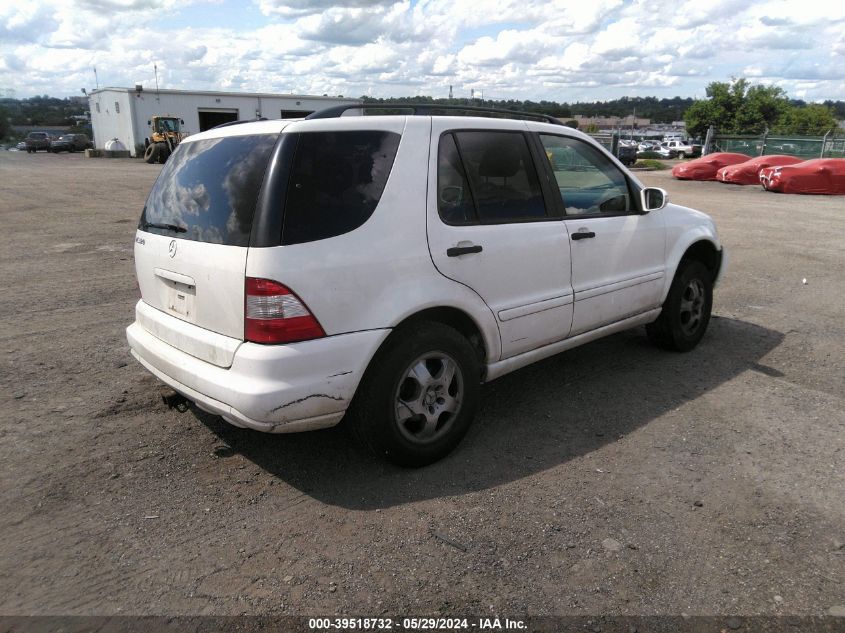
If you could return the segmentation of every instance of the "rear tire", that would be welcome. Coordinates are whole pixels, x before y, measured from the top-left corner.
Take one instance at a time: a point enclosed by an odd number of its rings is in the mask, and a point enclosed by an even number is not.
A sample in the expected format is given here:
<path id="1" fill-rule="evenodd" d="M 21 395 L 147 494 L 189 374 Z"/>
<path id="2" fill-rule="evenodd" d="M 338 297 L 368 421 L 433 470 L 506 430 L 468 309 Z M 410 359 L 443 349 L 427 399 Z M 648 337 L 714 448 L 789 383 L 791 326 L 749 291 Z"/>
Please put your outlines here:
<path id="1" fill-rule="evenodd" d="M 159 162 L 160 149 L 157 143 L 151 143 L 145 150 L 144 155 L 144 159 L 146 163 L 151 164 Z"/>
<path id="2" fill-rule="evenodd" d="M 713 291 L 713 285 L 710 273 L 702 262 L 694 260 L 682 260 L 671 286 L 659 318 L 645 327 L 650 340 L 661 348 L 683 352 L 690 351 L 700 342 L 706 331 L 711 316 Z"/>
<path id="3" fill-rule="evenodd" d="M 476 351 L 466 338 L 453 328 L 437 322 L 419 322 L 395 331 L 371 362 L 350 410 L 350 424 L 359 441 L 374 453 L 400 466 L 419 467 L 438 461 L 452 451 L 465 435 L 475 415 L 480 392 L 480 369 Z"/>

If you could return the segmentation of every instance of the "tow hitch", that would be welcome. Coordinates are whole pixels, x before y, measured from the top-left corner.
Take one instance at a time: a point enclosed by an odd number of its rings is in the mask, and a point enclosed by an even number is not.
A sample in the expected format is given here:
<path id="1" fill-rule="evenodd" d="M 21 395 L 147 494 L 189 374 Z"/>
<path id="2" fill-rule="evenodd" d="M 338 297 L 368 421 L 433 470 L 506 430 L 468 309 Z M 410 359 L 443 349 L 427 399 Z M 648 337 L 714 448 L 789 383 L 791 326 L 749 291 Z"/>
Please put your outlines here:
<path id="1" fill-rule="evenodd" d="M 190 405 L 189 400 L 179 393 L 171 390 L 161 392 L 162 402 L 170 409 L 176 409 L 180 412 L 186 412 Z"/>

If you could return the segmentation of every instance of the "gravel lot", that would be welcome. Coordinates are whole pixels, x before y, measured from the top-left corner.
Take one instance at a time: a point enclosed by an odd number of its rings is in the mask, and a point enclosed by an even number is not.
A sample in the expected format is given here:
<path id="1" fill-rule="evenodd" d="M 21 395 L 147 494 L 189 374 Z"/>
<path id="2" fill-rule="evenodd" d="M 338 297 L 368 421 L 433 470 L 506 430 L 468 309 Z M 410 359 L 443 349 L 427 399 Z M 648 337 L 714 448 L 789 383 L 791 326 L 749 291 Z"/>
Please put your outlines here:
<path id="1" fill-rule="evenodd" d="M 641 174 L 644 182 L 669 189 L 672 200 L 713 214 L 732 260 L 715 300 L 715 320 L 699 349 L 681 356 L 650 347 L 641 328 L 598 341 L 485 385 L 480 415 L 460 449 L 441 463 L 416 471 L 400 470 L 365 455 L 343 427 L 300 435 L 272 436 L 235 428 L 204 412 L 167 410 L 159 398 L 160 385 L 130 357 L 124 337 L 137 297 L 131 248 L 137 217 L 159 168 L 134 160 L 0 152 L 0 254 L 3 300 L 0 304 L 0 403 L 9 414 L 0 423 L 0 534 L 0 614 L 383 614 L 659 614 L 822 615 L 845 604 L 845 399 L 845 266 L 845 197 L 778 196 L 754 187 L 674 182 L 666 171 Z"/>

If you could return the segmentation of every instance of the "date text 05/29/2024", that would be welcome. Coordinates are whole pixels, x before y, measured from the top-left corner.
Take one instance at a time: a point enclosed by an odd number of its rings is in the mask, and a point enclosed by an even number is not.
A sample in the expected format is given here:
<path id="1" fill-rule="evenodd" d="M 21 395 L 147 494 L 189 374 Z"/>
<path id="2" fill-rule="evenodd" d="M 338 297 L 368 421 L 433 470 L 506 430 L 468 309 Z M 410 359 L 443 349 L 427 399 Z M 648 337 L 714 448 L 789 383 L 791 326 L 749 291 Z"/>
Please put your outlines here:
<path id="1" fill-rule="evenodd" d="M 398 630 L 406 631 L 469 630 L 485 630 L 489 631 L 510 630 L 523 630 L 527 628 L 523 620 L 515 619 L 490 617 L 478 618 L 436 618 L 432 617 L 378 618 L 363 618 L 336 617 L 332 618 L 308 618 L 308 628 L 315 631 L 375 631 Z"/>

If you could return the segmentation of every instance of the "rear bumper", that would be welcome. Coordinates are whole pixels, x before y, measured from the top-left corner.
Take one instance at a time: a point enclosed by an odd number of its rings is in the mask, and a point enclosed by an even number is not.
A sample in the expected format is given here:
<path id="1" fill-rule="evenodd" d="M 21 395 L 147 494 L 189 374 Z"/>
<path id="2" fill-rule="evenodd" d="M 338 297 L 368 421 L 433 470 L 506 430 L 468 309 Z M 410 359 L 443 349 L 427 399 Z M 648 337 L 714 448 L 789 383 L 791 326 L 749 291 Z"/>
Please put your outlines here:
<path id="1" fill-rule="evenodd" d="M 302 431 L 333 426 L 340 421 L 349 405 L 367 365 L 390 330 L 375 330 L 334 336 L 288 345 L 263 345 L 244 343 L 237 348 L 231 368 L 222 368 L 194 357 L 157 338 L 136 321 L 127 330 L 127 337 L 133 356 L 155 376 L 206 411 L 219 415 L 234 425 L 274 433 Z"/>

